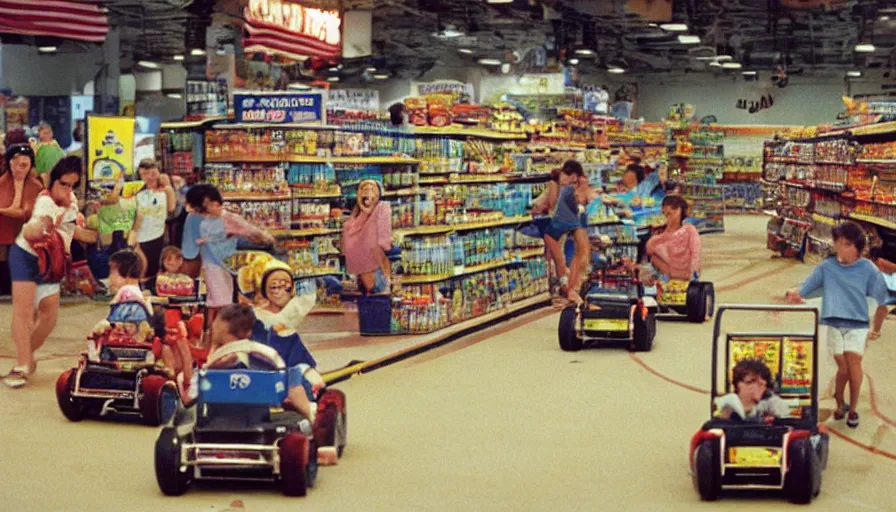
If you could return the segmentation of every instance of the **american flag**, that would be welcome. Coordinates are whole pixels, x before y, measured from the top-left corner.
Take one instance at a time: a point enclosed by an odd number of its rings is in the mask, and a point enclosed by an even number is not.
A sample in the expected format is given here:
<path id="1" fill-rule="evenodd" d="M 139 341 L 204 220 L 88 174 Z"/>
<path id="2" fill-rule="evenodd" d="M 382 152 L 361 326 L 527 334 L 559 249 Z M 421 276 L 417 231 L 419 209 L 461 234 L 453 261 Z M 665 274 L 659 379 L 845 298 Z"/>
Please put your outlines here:
<path id="1" fill-rule="evenodd" d="M 288 30 L 276 24 L 266 22 L 254 16 L 248 6 L 245 10 L 245 26 L 246 35 L 243 40 L 243 48 L 246 53 L 256 52 L 281 55 L 289 59 L 300 60 L 310 56 L 319 57 L 325 59 L 335 59 L 341 56 L 342 50 L 340 45 L 330 44 L 320 39 Z"/>
<path id="2" fill-rule="evenodd" d="M 0 0 L 0 33 L 56 37 L 96 43 L 101 43 L 105 41 L 109 28 L 108 17 L 95 2 L 56 0 Z"/>

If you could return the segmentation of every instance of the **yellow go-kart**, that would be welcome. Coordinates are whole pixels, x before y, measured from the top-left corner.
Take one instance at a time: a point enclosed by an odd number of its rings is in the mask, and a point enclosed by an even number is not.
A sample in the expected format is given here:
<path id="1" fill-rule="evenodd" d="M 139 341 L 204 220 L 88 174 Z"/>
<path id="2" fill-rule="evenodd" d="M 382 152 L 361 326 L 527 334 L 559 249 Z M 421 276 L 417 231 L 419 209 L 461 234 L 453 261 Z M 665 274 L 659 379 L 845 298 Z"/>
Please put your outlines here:
<path id="1" fill-rule="evenodd" d="M 680 280 L 670 280 L 666 282 L 658 281 L 656 298 L 660 313 L 673 313 L 686 316 L 691 323 L 702 323 L 713 316 L 715 306 L 714 283 L 695 280 L 690 281 Z"/>

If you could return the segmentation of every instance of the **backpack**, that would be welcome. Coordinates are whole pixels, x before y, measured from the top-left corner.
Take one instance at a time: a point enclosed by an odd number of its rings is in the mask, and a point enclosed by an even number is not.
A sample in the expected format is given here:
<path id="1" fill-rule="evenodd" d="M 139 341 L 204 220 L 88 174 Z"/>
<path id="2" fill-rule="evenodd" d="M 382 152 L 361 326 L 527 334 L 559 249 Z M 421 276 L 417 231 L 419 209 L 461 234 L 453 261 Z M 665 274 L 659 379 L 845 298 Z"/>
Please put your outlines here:
<path id="1" fill-rule="evenodd" d="M 71 256 L 65 249 L 65 243 L 60 233 L 54 229 L 48 237 L 38 242 L 32 243 L 32 247 L 37 254 L 39 265 L 39 271 L 42 283 L 57 283 L 63 280 L 70 272 L 72 263 Z"/>

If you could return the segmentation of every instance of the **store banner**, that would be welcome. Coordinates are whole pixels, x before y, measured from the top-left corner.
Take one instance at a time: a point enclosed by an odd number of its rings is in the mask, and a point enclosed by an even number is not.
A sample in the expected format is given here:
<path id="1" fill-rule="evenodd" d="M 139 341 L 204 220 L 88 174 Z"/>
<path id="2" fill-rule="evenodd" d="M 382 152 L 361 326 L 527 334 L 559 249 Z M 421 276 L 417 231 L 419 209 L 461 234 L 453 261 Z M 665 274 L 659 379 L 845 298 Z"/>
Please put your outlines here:
<path id="1" fill-rule="evenodd" d="M 346 110 L 361 111 L 379 111 L 379 92 L 375 90 L 363 89 L 339 89 L 329 91 L 327 106 L 328 111 Z"/>
<path id="2" fill-rule="evenodd" d="M 235 93 L 234 98 L 234 105 L 235 123 L 326 123 L 326 117 L 323 108 L 324 102 L 322 93 L 263 93 L 257 94 Z"/>
<path id="3" fill-rule="evenodd" d="M 135 118 L 98 116 L 88 115 L 87 120 L 87 136 L 88 180 L 95 181 L 115 181 L 122 173 L 126 176 L 134 174 L 134 156 Z"/>
<path id="4" fill-rule="evenodd" d="M 427 83 L 413 82 L 411 86 L 411 92 L 410 96 L 424 96 L 432 94 L 457 94 L 459 103 L 470 103 L 473 101 L 475 92 L 472 84 L 453 81 L 439 81 Z"/>

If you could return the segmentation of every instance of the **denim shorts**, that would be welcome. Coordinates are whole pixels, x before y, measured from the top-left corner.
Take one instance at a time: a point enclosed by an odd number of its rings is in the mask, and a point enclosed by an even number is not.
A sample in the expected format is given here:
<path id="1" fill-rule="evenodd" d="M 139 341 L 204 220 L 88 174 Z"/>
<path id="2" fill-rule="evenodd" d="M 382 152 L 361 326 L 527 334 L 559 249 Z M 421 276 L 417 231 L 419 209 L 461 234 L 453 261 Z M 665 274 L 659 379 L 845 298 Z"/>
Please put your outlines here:
<path id="1" fill-rule="evenodd" d="M 546 234 L 555 240 L 559 240 L 564 234 L 571 233 L 577 229 L 581 229 L 582 225 L 578 223 L 572 223 L 553 220 L 547 229 Z"/>
<path id="2" fill-rule="evenodd" d="M 40 273 L 38 257 L 21 248 L 18 244 L 13 244 L 10 248 L 8 258 L 8 262 L 10 270 L 11 281 L 26 281 L 38 284 L 42 283 Z"/>

